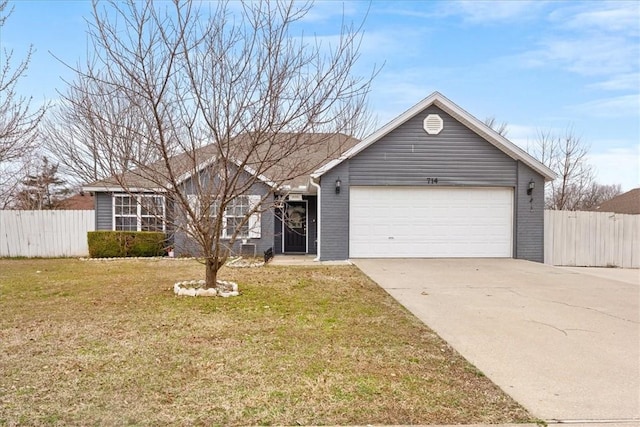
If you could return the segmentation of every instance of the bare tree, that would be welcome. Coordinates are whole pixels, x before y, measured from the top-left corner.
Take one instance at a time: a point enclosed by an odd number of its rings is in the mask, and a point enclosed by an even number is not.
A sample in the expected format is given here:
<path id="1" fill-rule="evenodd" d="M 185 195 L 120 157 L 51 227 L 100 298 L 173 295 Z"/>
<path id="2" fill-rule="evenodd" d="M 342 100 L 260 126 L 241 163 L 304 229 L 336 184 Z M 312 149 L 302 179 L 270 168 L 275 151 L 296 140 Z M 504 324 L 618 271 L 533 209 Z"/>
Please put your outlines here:
<path id="1" fill-rule="evenodd" d="M 486 125 L 495 131 L 500 135 L 504 137 L 506 137 L 508 133 L 508 126 L 507 122 L 501 122 L 500 124 L 494 116 L 489 116 L 491 117 L 487 117 L 484 121 L 485 126 Z"/>
<path id="2" fill-rule="evenodd" d="M 264 1 L 240 3 L 220 2 L 201 6 L 179 1 L 158 4 L 132 1 L 126 2 L 94 2 L 94 16 L 89 32 L 95 55 L 84 67 L 78 67 L 58 117 L 63 121 L 59 130 L 71 120 L 81 121 L 79 135 L 89 136 L 84 149 L 100 164 L 89 176 L 113 175 L 110 179 L 132 195 L 141 190 L 166 198 L 168 229 L 185 234 L 196 243 L 204 259 L 207 287 L 216 286 L 217 273 L 237 238 L 246 230 L 255 214 L 273 208 L 275 193 L 291 180 L 308 174 L 341 151 L 366 120 L 366 99 L 373 76 L 354 76 L 361 36 L 360 26 L 343 25 L 340 35 L 326 40 L 294 33 L 294 28 L 312 8 L 312 3 L 288 1 Z M 224 221 L 225 210 L 233 208 L 239 213 L 234 222 Z M 242 198 L 258 187 L 262 189 L 259 200 Z M 73 158 L 85 158 L 86 152 L 70 153 Z"/>
<path id="3" fill-rule="evenodd" d="M 545 206 L 547 209 L 564 210 L 576 210 L 582 207 L 585 199 L 594 185 L 594 171 L 587 158 L 588 148 L 572 130 L 568 129 L 563 135 L 554 134 L 550 131 L 539 131 L 536 142 L 533 148 L 533 155 L 557 174 L 556 180 L 547 183 Z"/>
<path id="4" fill-rule="evenodd" d="M 574 134 L 573 130 L 569 129 L 562 135 L 557 135 L 549 131 L 538 131 L 537 140 L 533 147 L 528 147 L 533 156 L 557 173 L 558 177 L 555 181 L 547 183 L 545 206 L 547 209 L 568 210 L 591 210 L 603 202 L 621 193 L 621 185 L 602 185 L 594 181 L 594 170 L 587 160 L 588 147 L 583 144 L 580 138 Z M 498 123 L 494 116 L 485 118 L 484 123 L 499 134 L 506 137 L 508 130 L 507 122 Z"/>
<path id="5" fill-rule="evenodd" d="M 132 164 L 133 158 L 137 164 L 148 164 L 160 160 L 159 153 L 148 143 L 149 137 L 141 134 L 138 125 L 141 119 L 139 107 L 133 110 L 130 101 L 112 92 L 100 92 L 105 90 L 111 91 L 111 87 L 99 81 L 82 76 L 71 83 L 59 104 L 50 109 L 41 127 L 40 139 L 46 148 L 61 166 L 61 172 L 80 183 L 92 182 L 127 170 Z"/>
<path id="6" fill-rule="evenodd" d="M 609 185 L 599 184 L 594 182 L 583 195 L 580 205 L 578 206 L 576 210 L 593 210 L 603 203 L 622 193 L 622 189 L 620 184 Z"/>
<path id="7" fill-rule="evenodd" d="M 0 59 L 0 195 L 0 206 L 7 206 L 8 198 L 15 188 L 20 176 L 24 169 L 24 163 L 29 157 L 33 151 L 36 138 L 38 125 L 44 114 L 45 106 L 35 109 L 31 108 L 32 98 L 19 95 L 16 91 L 17 84 L 25 74 L 29 64 L 33 50 L 29 48 L 25 58 L 14 66 L 13 61 L 13 50 L 2 50 L 4 58 Z M 8 9 L 8 0 L 0 1 L 0 31 L 13 11 Z"/>

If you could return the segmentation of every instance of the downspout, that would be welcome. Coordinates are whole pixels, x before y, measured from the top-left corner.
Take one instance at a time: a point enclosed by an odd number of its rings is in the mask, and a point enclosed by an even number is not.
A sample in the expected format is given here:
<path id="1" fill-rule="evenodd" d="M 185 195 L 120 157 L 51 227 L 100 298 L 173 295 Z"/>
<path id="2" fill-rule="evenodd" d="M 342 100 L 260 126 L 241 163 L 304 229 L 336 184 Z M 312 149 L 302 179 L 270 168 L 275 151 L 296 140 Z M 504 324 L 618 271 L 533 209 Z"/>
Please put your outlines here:
<path id="1" fill-rule="evenodd" d="M 310 177 L 310 182 L 317 190 L 317 231 L 316 235 L 317 245 L 317 256 L 313 261 L 320 261 L 321 257 L 321 197 L 321 188 L 319 184 L 315 181 L 313 176 Z"/>

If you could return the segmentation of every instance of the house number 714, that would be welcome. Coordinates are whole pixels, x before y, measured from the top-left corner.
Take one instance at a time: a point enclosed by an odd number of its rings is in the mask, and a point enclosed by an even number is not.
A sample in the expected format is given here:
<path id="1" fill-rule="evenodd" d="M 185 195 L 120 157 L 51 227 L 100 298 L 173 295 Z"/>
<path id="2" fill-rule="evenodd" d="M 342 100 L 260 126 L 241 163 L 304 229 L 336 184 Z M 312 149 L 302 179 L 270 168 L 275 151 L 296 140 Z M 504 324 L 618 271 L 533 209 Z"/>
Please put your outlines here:
<path id="1" fill-rule="evenodd" d="M 438 182 L 438 178 L 434 178 L 428 177 L 430 178 L 426 178 L 426 183 L 429 184 L 437 184 Z"/>

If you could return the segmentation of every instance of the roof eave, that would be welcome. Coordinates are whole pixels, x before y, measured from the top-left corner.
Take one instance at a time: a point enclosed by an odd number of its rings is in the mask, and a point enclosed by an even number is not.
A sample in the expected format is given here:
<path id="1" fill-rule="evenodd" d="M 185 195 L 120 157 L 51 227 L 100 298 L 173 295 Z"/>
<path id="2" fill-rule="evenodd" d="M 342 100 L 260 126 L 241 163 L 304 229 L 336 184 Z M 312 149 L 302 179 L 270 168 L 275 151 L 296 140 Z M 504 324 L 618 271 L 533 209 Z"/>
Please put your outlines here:
<path id="1" fill-rule="evenodd" d="M 81 191 L 90 192 L 104 192 L 137 193 L 153 193 L 166 192 L 166 189 L 160 188 L 155 188 L 131 187 L 126 189 L 120 186 L 92 186 L 83 186 Z"/>

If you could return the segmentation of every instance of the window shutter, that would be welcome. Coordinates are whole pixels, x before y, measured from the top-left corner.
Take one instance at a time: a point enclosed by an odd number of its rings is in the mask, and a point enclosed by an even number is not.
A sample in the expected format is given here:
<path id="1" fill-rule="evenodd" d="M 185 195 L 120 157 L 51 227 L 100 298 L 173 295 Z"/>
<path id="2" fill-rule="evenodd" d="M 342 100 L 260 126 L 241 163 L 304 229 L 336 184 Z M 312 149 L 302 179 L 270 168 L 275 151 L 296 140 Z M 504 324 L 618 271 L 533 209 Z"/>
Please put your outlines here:
<path id="1" fill-rule="evenodd" d="M 199 214 L 199 200 L 196 194 L 190 194 L 188 195 L 187 196 L 187 200 L 190 207 L 195 213 L 197 217 Z"/>
<path id="2" fill-rule="evenodd" d="M 260 212 L 254 212 L 250 217 L 248 222 L 249 230 L 249 238 L 261 238 L 261 216 Z M 257 208 L 261 200 L 261 196 L 257 195 L 248 195 L 249 203 L 249 209 L 252 210 L 255 208 Z"/>
<path id="3" fill-rule="evenodd" d="M 196 218 L 198 218 L 200 214 L 199 209 L 200 211 L 200 205 L 198 196 L 194 194 L 187 195 L 187 200 L 190 208 L 194 211 Z M 194 232 L 193 222 L 192 219 L 187 216 L 185 219 L 187 228 L 189 232 Z"/>

